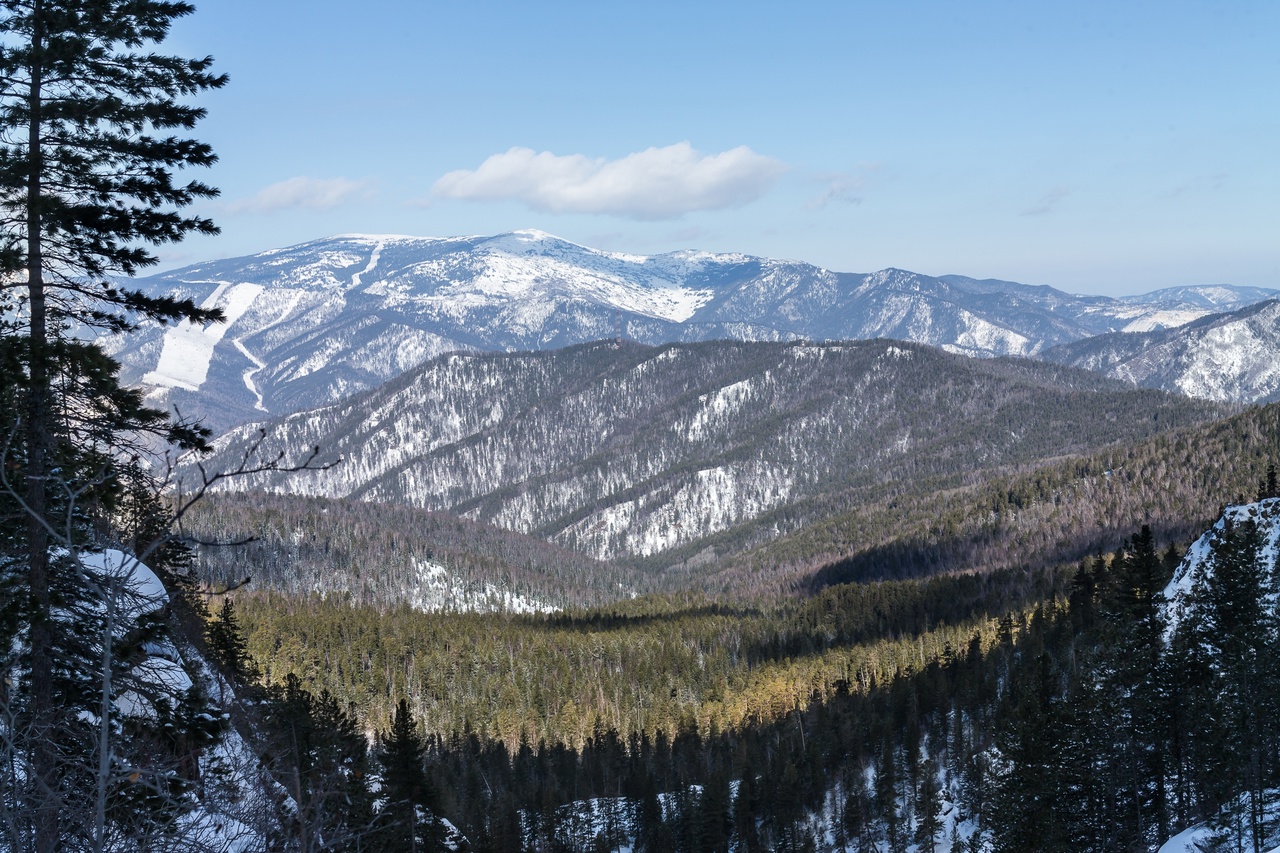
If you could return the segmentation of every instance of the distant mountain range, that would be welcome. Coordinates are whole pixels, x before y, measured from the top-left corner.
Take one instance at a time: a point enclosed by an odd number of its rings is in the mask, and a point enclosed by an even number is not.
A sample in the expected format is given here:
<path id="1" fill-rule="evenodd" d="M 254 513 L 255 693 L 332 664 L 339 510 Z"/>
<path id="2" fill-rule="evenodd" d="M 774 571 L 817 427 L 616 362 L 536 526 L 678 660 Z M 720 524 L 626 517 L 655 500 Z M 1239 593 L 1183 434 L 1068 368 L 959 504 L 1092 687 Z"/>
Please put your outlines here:
<path id="1" fill-rule="evenodd" d="M 1143 332 L 1181 325 L 1217 311 L 1235 309 L 1280 292 L 1220 285 L 1159 291 L 1142 297 L 1073 296 L 1051 288 L 955 276 L 931 277 L 892 268 L 869 274 L 836 273 L 803 262 L 689 251 L 647 257 L 597 251 L 534 230 L 489 237 L 431 238 L 356 235 L 335 237 L 241 258 L 204 263 L 134 282 L 146 290 L 177 293 L 225 310 L 227 323 L 203 327 L 154 328 L 106 344 L 122 362 L 124 381 L 148 387 L 153 403 L 176 404 L 187 414 L 200 414 L 215 430 L 322 405 L 378 385 L 443 352 L 542 350 L 616 336 L 647 344 L 729 338 L 743 340 L 841 340 L 891 338 L 926 343 L 969 356 L 1036 355 L 1047 349 L 1113 332 Z"/>
<path id="2" fill-rule="evenodd" d="M 1228 313 L 1209 315 L 1179 327 L 1148 332 L 1125 332 L 1102 335 L 1051 348 L 1040 355 L 1047 360 L 1096 371 L 1143 387 L 1157 388 L 1198 398 L 1234 402 L 1271 402 L 1280 400 L 1280 302 L 1273 299 Z"/>

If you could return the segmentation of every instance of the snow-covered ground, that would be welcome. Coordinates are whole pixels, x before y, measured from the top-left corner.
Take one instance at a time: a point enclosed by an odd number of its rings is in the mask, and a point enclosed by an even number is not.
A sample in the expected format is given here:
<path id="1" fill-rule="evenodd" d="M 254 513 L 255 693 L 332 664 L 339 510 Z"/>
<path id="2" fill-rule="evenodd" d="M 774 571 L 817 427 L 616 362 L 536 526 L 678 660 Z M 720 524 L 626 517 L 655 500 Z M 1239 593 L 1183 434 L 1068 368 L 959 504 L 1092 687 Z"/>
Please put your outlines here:
<path id="1" fill-rule="evenodd" d="M 409 603 L 416 609 L 426 612 L 446 611 L 457 612 L 496 612 L 524 614 L 553 612 L 560 609 L 552 605 L 497 586 L 487 582 L 480 585 L 470 585 L 452 575 L 446 567 L 433 561 L 415 559 L 418 581 L 417 590 L 410 596 Z"/>
<path id="2" fill-rule="evenodd" d="M 1238 525 L 1250 519 L 1257 524 L 1263 543 L 1258 557 L 1267 565 L 1275 566 L 1280 550 L 1280 497 L 1259 502 L 1228 506 L 1219 520 L 1190 546 L 1163 593 L 1167 606 L 1166 614 L 1167 624 L 1166 637 L 1172 637 L 1185 610 L 1189 596 L 1196 581 L 1211 565 L 1211 551 L 1224 536 L 1227 524 Z M 1271 602 L 1274 608 L 1276 600 L 1273 595 Z"/>

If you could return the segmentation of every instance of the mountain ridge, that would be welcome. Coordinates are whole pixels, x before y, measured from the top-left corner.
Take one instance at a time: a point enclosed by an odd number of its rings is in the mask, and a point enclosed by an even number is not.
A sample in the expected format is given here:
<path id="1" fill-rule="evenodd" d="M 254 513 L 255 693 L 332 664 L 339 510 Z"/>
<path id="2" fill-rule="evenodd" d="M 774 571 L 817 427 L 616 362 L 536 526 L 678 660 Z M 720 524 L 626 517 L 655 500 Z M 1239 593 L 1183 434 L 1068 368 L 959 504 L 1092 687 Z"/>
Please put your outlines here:
<path id="1" fill-rule="evenodd" d="M 974 360 L 918 344 L 881 340 L 824 345 L 727 341 L 660 345 L 596 343 L 545 352 L 442 355 L 373 390 L 332 405 L 233 430 L 218 441 L 219 453 L 205 463 L 215 468 L 229 464 L 264 433 L 264 448 L 322 447 L 345 463 L 324 473 L 239 478 L 236 487 L 393 503 L 461 513 L 475 520 L 545 538 L 599 559 L 652 555 L 714 535 L 807 497 L 839 493 L 852 502 L 906 476 L 950 476 L 1072 452 L 1218 417 L 1225 409 L 1135 388 L 1082 371 L 1029 360 Z M 799 517 L 777 522 L 786 528 L 804 522 Z"/>
<path id="2" fill-rule="evenodd" d="M 1041 359 L 1091 370 L 1140 386 L 1225 402 L 1266 403 L 1280 400 L 1280 300 L 1272 299 L 1233 311 L 1205 316 L 1180 327 L 1144 332 L 1123 332 L 1103 335 L 1051 348 L 1040 355 Z"/>
<path id="3" fill-rule="evenodd" d="M 545 349 L 619 336 L 649 344 L 726 338 L 745 340 L 827 340 L 893 338 L 929 344 L 969 355 L 1034 355 L 1052 346 L 1127 328 L 1156 328 L 1209 314 L 1210 308 L 1165 300 L 1141 303 L 1095 296 L 1074 296 L 1052 288 L 954 276 L 932 277 L 894 268 L 871 273 L 838 273 L 805 262 L 687 250 L 648 257 L 587 248 L 535 230 L 489 236 L 416 238 L 400 235 L 340 235 L 238 258 L 204 262 L 132 282 L 144 291 L 173 293 L 225 311 L 227 323 L 202 327 L 149 328 L 128 339 L 103 339 L 107 350 L 122 362 L 123 381 L 148 389 L 150 402 L 202 415 L 217 432 L 238 424 L 325 404 L 377 385 L 434 356 L 454 350 L 517 351 Z"/>

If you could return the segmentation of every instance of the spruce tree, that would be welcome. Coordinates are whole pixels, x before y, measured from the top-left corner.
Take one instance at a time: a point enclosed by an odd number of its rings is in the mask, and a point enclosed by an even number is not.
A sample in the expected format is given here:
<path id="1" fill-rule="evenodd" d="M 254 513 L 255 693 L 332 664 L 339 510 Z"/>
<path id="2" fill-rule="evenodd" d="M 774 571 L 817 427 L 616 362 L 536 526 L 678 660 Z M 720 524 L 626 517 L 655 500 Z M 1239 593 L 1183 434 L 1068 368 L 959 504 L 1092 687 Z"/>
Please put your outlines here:
<path id="1" fill-rule="evenodd" d="M 207 218 L 182 215 L 181 208 L 217 192 L 201 182 L 175 183 L 176 170 L 215 162 L 210 146 L 170 132 L 189 130 L 204 114 L 187 99 L 226 80 L 212 71 L 209 57 L 191 60 L 154 53 L 175 19 L 194 11 L 188 3 L 152 0 L 2 0 L 0 7 L 0 203 L 5 225 L 0 241 L 0 273 L 22 288 L 22 306 L 5 324 L 20 372 L 7 378 L 19 386 L 21 399 L 5 439 L 5 488 L 26 517 L 25 529 L 8 556 L 22 560 L 21 588 L 27 639 L 22 727 L 30 736 L 23 754 L 33 799 L 23 805 L 30 815 L 33 850 L 50 853 L 83 828 L 84 819 L 63 791 L 69 767 L 82 764 L 86 756 L 54 740 L 73 724 L 76 708 L 59 701 L 58 666 L 69 638 L 54 614 L 61 594 L 87 595 L 74 561 L 53 558 L 53 546 L 75 550 L 91 537 L 80 521 L 96 495 L 109 496 L 118 480 L 115 468 L 132 431 L 152 431 L 185 447 L 203 446 L 204 434 L 143 406 L 139 394 L 118 387 L 114 365 L 97 346 L 83 341 L 77 326 L 119 333 L 134 329 L 138 319 L 212 321 L 221 316 L 187 301 L 152 297 L 118 283 L 115 276 L 129 276 L 156 262 L 147 245 L 178 241 L 189 232 L 215 233 Z M 62 405 L 68 394 L 89 402 L 90 406 Z"/>
<path id="2" fill-rule="evenodd" d="M 247 641 L 237 615 L 233 599 L 225 597 L 216 615 L 209 621 L 206 634 L 209 648 L 214 657 L 228 672 L 242 684 L 256 677 L 256 666 L 249 653 Z"/>
<path id="3" fill-rule="evenodd" d="M 1163 589 L 1167 580 L 1151 529 L 1146 524 L 1114 561 L 1104 592 L 1103 609 L 1108 618 L 1101 640 L 1106 648 L 1101 661 L 1104 696 L 1116 742 L 1110 757 L 1110 777 L 1114 785 L 1111 845 L 1130 848 L 1153 843 L 1169 834 L 1165 796 L 1165 759 L 1170 723 L 1162 666 L 1165 628 Z"/>
<path id="4" fill-rule="evenodd" d="M 1177 645 L 1187 657 L 1185 671 L 1199 672 L 1205 712 L 1193 730 L 1202 754 L 1215 756 L 1200 772 L 1206 794 L 1204 805 L 1211 818 L 1217 807 L 1230 804 L 1225 820 L 1257 851 L 1269 833 L 1266 792 L 1280 770 L 1275 757 L 1280 746 L 1280 701 L 1280 627 L 1275 610 L 1276 585 L 1275 568 L 1264 560 L 1260 532 L 1253 518 L 1225 524 L 1223 534 L 1213 545 L 1207 567 L 1193 586 L 1188 611 L 1181 629 L 1188 637 Z"/>
<path id="5" fill-rule="evenodd" d="M 942 807 L 942 793 L 938 780 L 937 771 L 932 761 L 923 756 L 918 763 L 920 779 L 915 802 L 916 825 L 914 838 L 919 850 L 934 853 L 938 837 L 942 829 L 941 811 Z"/>
<path id="6" fill-rule="evenodd" d="M 438 807 L 438 798 L 430 787 L 425 767 L 425 743 L 418 731 L 407 701 L 402 698 L 398 703 L 388 730 L 381 734 L 378 757 L 382 767 L 382 792 L 385 798 L 383 823 L 387 826 L 383 848 L 388 851 L 408 851 L 423 853 L 441 848 L 442 831 L 432 811 Z"/>

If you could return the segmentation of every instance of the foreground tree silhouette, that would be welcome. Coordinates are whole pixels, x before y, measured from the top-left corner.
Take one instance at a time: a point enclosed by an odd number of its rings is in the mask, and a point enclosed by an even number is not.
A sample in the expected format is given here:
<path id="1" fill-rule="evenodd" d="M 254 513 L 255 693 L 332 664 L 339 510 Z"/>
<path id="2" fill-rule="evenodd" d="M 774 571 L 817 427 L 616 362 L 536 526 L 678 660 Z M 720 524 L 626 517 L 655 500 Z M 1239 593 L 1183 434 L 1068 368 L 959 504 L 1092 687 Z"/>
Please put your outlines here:
<path id="1" fill-rule="evenodd" d="M 428 780 L 424 764 L 426 744 L 418 731 L 407 701 L 401 698 L 393 715 L 389 729 L 380 735 L 379 758 L 383 768 L 383 790 L 386 800 L 383 810 L 388 819 L 388 829 L 381 848 L 387 851 L 408 851 L 420 853 L 442 849 L 443 831 L 434 813 L 438 808 L 438 799 Z"/>
<path id="2" fill-rule="evenodd" d="M 133 436 L 146 431 L 183 449 L 203 447 L 206 434 L 143 405 L 139 394 L 119 387 L 113 362 L 78 331 L 85 327 L 116 333 L 131 331 L 142 320 L 210 322 L 221 317 L 186 300 L 152 297 L 117 283 L 112 276 L 130 276 L 157 261 L 147 246 L 178 241 L 189 233 L 217 233 L 212 221 L 180 212 L 197 199 L 216 196 L 216 189 L 197 181 L 175 183 L 174 172 L 188 166 L 210 166 L 216 159 L 208 145 L 169 133 L 190 129 L 205 113 L 185 100 L 204 90 L 224 85 L 226 78 L 211 71 L 212 60 L 161 56 L 150 49 L 165 38 L 173 21 L 194 11 L 189 3 L 148 0 L 3 0 L 0 4 L 0 280 L 9 314 L 4 345 L 20 372 L 5 377 L 18 406 L 5 437 L 8 495 L 25 519 L 6 544 L 10 557 L 23 563 L 19 585 L 27 639 L 21 724 L 30 735 L 26 763 L 38 802 L 31 803 L 33 847 L 42 853 L 58 849 L 64 825 L 73 818 L 56 795 L 67 755 L 58 753 L 52 736 L 71 709 L 59 706 L 55 685 L 58 632 L 55 591 L 67 585 L 60 573 L 75 571 L 74 561 L 51 560 L 51 546 L 84 529 L 89 520 L 72 514 L 108 500 L 118 488 L 120 467 L 137 448 Z"/>

